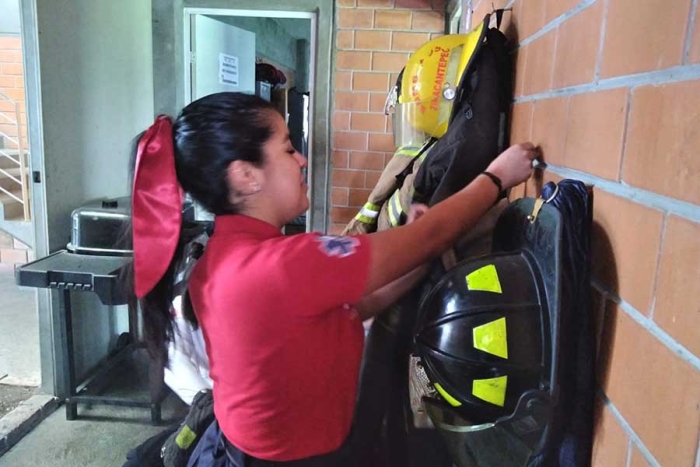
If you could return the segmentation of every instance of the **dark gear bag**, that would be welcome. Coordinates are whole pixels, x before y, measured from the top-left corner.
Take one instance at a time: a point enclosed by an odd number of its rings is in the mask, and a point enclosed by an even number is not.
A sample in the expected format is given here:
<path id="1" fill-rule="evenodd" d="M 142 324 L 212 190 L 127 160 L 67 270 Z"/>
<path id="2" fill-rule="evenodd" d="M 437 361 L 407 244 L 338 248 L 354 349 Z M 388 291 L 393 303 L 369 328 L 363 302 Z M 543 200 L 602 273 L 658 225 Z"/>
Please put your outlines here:
<path id="1" fill-rule="evenodd" d="M 481 173 L 505 148 L 508 141 L 507 127 L 509 107 L 512 99 L 512 66 L 505 35 L 496 28 L 485 27 L 482 32 L 483 37 L 465 70 L 459 86 L 460 93 L 453 108 L 449 128 L 445 135 L 435 143 L 417 172 L 414 182 L 414 202 L 421 202 L 432 206 L 462 189 Z"/>
<path id="2" fill-rule="evenodd" d="M 490 15 L 485 18 L 480 40 L 460 80 L 459 93 L 451 114 L 451 121 L 445 134 L 434 143 L 427 154 L 421 153 L 396 178 L 399 182 L 408 181 L 419 158 L 424 157 L 413 179 L 413 190 L 401 190 L 414 195 L 412 199 L 400 200 L 402 205 L 408 206 L 412 202 L 422 202 L 431 206 L 453 194 L 476 178 L 507 145 L 508 112 L 512 96 L 512 67 L 505 36 L 496 28 L 490 28 Z M 408 405 L 408 364 L 411 347 L 412 330 L 415 324 L 418 301 L 423 293 L 420 286 L 403 298 L 391 309 L 376 317 L 367 337 L 361 373 L 355 421 L 358 437 L 358 447 L 366 466 L 382 457 L 382 465 L 449 467 L 452 463 L 442 440 L 433 429 L 417 428 L 416 416 Z M 444 272 L 443 266 L 437 261 L 431 275 L 439 278 Z M 474 255 L 477 239 L 464 245 L 464 251 Z M 490 249 L 490 241 L 478 248 Z M 383 429 L 387 437 L 380 436 Z M 457 256 L 463 253 L 458 247 Z M 496 20 L 502 13 L 496 12 Z M 491 237 L 488 232 L 482 237 Z"/>
<path id="3" fill-rule="evenodd" d="M 164 467 L 161 456 L 162 448 L 166 439 L 173 433 L 177 431 L 177 427 L 171 427 L 149 438 L 143 443 L 134 449 L 128 452 L 126 456 L 127 460 L 122 467 Z"/>
<path id="4" fill-rule="evenodd" d="M 191 455 L 206 429 L 211 425 L 214 420 L 213 398 L 211 390 L 202 390 L 195 397 L 189 412 L 182 425 L 173 433 L 168 438 L 165 442 L 162 448 L 161 455 L 164 467 L 186 467 Z"/>
<path id="5" fill-rule="evenodd" d="M 555 467 L 584 467 L 590 465 L 592 452 L 594 399 L 595 395 L 595 339 L 590 297 L 590 258 L 591 230 L 593 214 L 593 194 L 591 188 L 577 180 L 563 180 L 557 184 L 550 182 L 543 187 L 541 197 L 558 209 L 564 219 L 562 241 L 562 309 L 567 311 L 562 313 L 559 373 L 561 377 L 560 398 L 554 409 L 548 437 L 541 452 L 530 460 L 528 467 L 550 466 Z"/>

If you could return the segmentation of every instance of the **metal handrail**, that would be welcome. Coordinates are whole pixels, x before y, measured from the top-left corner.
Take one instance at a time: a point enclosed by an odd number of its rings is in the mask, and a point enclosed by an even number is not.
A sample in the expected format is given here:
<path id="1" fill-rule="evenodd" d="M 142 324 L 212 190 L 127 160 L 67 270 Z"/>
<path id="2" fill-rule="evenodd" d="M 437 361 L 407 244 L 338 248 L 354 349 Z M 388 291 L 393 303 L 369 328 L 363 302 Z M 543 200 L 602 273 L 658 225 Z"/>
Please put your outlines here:
<path id="1" fill-rule="evenodd" d="M 12 180 L 17 183 L 21 183 L 21 181 L 22 180 L 18 179 L 6 171 L 2 169 L 0 169 L 0 173 L 4 174 L 4 175 Z"/>
<path id="2" fill-rule="evenodd" d="M 22 199 L 18 197 L 11 192 L 7 190 L 2 187 L 0 187 L 0 191 L 3 192 L 12 198 L 21 203 L 24 203 Z"/>
<path id="3" fill-rule="evenodd" d="M 0 116 L 6 119 L 17 127 L 17 138 L 12 137 L 1 131 L 0 135 L 13 143 L 17 146 L 18 154 L 18 158 L 16 159 L 6 152 L 0 149 L 0 157 L 4 157 L 9 159 L 20 166 L 20 176 L 18 179 L 0 168 L 0 173 L 5 175 L 14 182 L 20 185 L 21 191 L 21 198 L 1 186 L 0 191 L 6 194 L 22 204 L 23 208 L 23 216 L 25 221 L 28 221 L 30 217 L 29 208 L 29 198 L 27 178 L 26 157 L 24 147 L 24 142 L 22 136 L 22 132 L 19 103 L 0 91 L 0 100 L 7 100 L 14 106 L 14 118 L 4 113 L 0 112 Z"/>
<path id="4" fill-rule="evenodd" d="M 0 111 L 0 116 L 1 116 L 9 121 L 11 122 L 9 123 L 15 124 L 18 122 L 13 119 L 13 118 L 3 112 Z"/>
<path id="5" fill-rule="evenodd" d="M 0 156 L 4 157 L 10 160 L 15 163 L 15 164 L 20 165 L 20 161 L 14 158 L 14 157 L 7 153 L 2 150 L 0 150 Z"/>

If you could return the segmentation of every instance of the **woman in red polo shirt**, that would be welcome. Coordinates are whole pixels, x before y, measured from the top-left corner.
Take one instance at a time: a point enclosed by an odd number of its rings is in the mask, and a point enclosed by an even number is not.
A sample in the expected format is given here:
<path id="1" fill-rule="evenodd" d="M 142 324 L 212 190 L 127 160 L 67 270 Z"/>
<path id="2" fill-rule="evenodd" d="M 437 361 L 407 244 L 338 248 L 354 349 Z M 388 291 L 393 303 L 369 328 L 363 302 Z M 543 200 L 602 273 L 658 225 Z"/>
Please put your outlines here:
<path id="1" fill-rule="evenodd" d="M 310 208 L 305 175 L 306 159 L 293 148 L 284 120 L 270 104 L 258 97 L 234 93 L 221 93 L 202 98 L 185 107 L 174 122 L 163 116 L 140 138 L 134 182 L 133 215 L 135 289 L 143 307 L 146 338 L 160 352 L 172 334 L 169 304 L 172 299 L 172 267 L 179 255 L 180 216 L 183 190 L 216 216 L 214 233 L 191 276 L 186 303 L 191 303 L 205 339 L 213 387 L 217 421 L 199 443 L 190 465 L 252 466 L 275 465 L 352 465 L 348 436 L 351 428 L 363 342 L 362 320 L 385 308 L 415 283 L 418 274 L 409 273 L 446 249 L 491 207 L 501 191 L 528 179 L 535 150 L 530 143 L 510 147 L 489 166 L 489 175 L 478 176 L 469 186 L 437 205 L 409 225 L 364 236 L 334 237 L 313 233 L 284 237 L 280 228 Z"/>

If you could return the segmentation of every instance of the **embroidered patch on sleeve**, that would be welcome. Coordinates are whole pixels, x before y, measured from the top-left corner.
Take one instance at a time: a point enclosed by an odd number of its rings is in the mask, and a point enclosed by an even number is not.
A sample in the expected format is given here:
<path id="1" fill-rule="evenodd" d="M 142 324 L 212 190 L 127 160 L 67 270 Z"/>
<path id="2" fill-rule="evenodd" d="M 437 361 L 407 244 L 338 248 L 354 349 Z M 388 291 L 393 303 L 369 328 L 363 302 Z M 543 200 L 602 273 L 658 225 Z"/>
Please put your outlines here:
<path id="1" fill-rule="evenodd" d="M 345 236 L 321 236 L 317 238 L 320 243 L 320 248 L 327 256 L 332 257 L 344 258 L 353 255 L 356 251 L 356 247 L 360 244 L 359 240 L 353 237 Z"/>

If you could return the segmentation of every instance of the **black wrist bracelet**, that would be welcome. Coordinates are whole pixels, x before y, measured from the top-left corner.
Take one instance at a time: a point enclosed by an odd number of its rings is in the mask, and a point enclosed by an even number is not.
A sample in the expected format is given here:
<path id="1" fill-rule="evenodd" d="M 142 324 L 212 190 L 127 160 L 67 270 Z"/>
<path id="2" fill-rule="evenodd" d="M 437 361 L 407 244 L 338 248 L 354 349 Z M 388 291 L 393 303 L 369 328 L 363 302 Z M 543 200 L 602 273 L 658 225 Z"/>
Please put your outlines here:
<path id="1" fill-rule="evenodd" d="M 498 195 L 497 202 L 506 196 L 505 190 L 504 192 L 503 188 L 502 183 L 499 177 L 487 171 L 482 172 L 482 174 L 488 177 L 496 186 L 498 190 Z"/>

